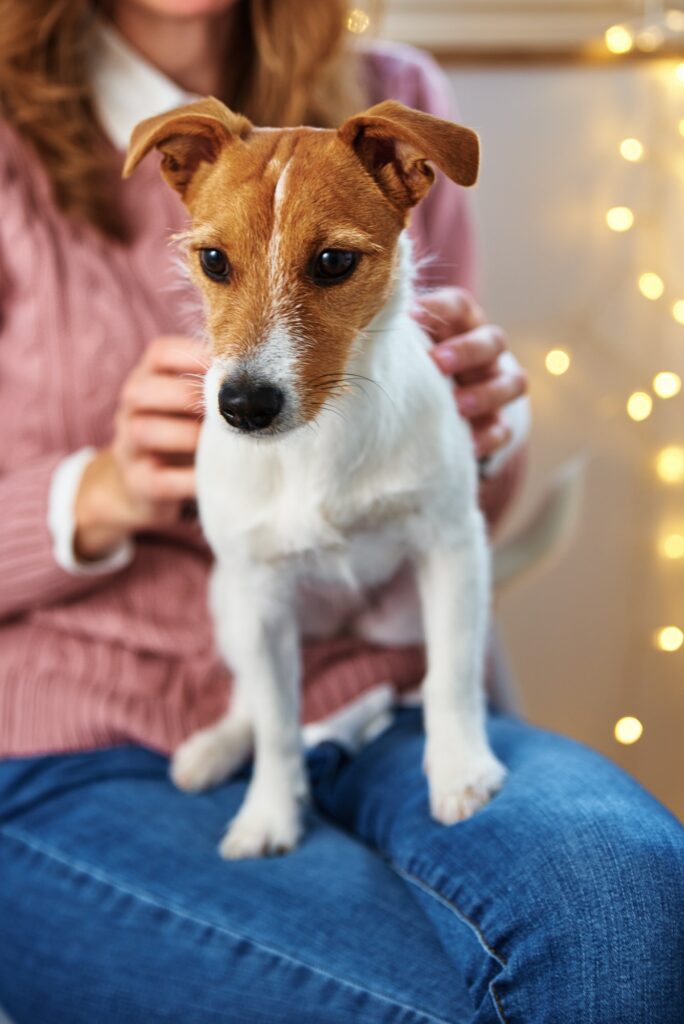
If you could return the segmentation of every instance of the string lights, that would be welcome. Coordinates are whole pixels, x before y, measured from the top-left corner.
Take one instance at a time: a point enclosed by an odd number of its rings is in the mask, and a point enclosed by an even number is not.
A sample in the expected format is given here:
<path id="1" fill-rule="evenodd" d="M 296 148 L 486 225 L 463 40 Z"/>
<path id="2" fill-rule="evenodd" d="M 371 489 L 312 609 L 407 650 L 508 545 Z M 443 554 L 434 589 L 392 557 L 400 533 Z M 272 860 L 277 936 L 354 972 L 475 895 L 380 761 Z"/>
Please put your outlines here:
<path id="1" fill-rule="evenodd" d="M 652 301 L 656 301 L 663 296 L 665 289 L 664 281 L 657 273 L 648 271 L 641 274 L 638 279 L 638 287 L 642 295 L 646 298 Z"/>
<path id="2" fill-rule="evenodd" d="M 627 24 L 613 24 L 605 31 L 604 38 L 605 46 L 609 53 L 619 57 L 637 50 L 649 54 L 659 50 L 684 33 L 684 12 L 678 9 L 666 9 L 662 0 L 644 0 L 644 12 L 643 17 Z M 678 74 L 684 82 L 684 62 L 677 69 Z"/>
<path id="3" fill-rule="evenodd" d="M 639 162 L 645 157 L 645 150 L 641 141 L 635 138 L 626 138 L 620 143 L 619 148 L 620 155 L 628 162 Z"/>
<path id="4" fill-rule="evenodd" d="M 626 716 L 619 719 L 616 723 L 614 729 L 614 734 L 617 741 L 622 744 L 627 745 L 631 745 L 639 740 L 643 732 L 643 725 L 637 718 L 630 716 Z"/>
<path id="5" fill-rule="evenodd" d="M 670 625 L 660 629 L 657 633 L 655 639 L 656 645 L 662 652 L 671 653 L 678 651 L 684 643 L 684 633 L 678 626 Z"/>
<path id="6" fill-rule="evenodd" d="M 637 22 L 610 26 L 605 32 L 604 41 L 608 53 L 619 56 L 639 50 L 650 54 L 676 41 L 680 46 L 684 40 L 684 10 L 667 10 L 661 0 L 644 0 L 644 16 Z M 654 398 L 668 401 L 682 393 L 682 380 L 679 374 L 668 368 L 654 374 L 650 387 L 632 392 L 626 399 L 624 407 L 628 417 L 636 423 L 648 420 L 655 411 Z M 657 479 L 672 488 L 684 484 L 684 448 L 676 444 L 669 444 L 655 453 L 654 463 Z M 638 291 L 649 302 L 656 303 L 670 295 L 670 283 L 656 269 L 646 267 L 636 277 L 635 284 Z M 656 546 L 659 557 L 669 562 L 684 562 L 684 522 L 680 527 L 662 530 Z M 615 205 L 605 211 L 605 223 L 608 229 L 618 235 L 639 227 L 640 214 L 627 205 Z M 684 649 L 684 632 L 680 625 L 671 624 L 660 627 L 653 637 L 656 650 L 672 655 Z M 641 737 L 645 728 L 638 718 L 628 715 L 617 719 L 613 731 L 615 740 L 622 745 L 634 745 Z M 633 135 L 615 143 L 620 157 L 629 164 L 638 164 L 648 160 L 649 154 L 642 140 Z M 545 354 L 545 367 L 550 374 L 561 377 L 571 366 L 571 353 L 564 349 L 553 349 Z M 670 297 L 669 311 L 675 323 L 684 325 L 684 298 Z M 674 67 L 675 82 L 684 84 L 684 61 Z M 676 124 L 677 133 L 684 139 L 684 116 Z"/>
<path id="7" fill-rule="evenodd" d="M 370 26 L 371 20 L 369 14 L 361 8 L 354 8 L 349 10 L 347 14 L 346 24 L 347 30 L 354 34 L 362 34 L 366 32 Z"/>
<path id="8" fill-rule="evenodd" d="M 608 227 L 615 232 L 624 232 L 630 230 L 634 223 L 634 213 L 629 207 L 621 206 L 610 208 L 606 214 L 606 222 Z"/>
<path id="9" fill-rule="evenodd" d="M 638 422 L 645 420 L 650 416 L 653 406 L 653 401 L 650 395 L 644 392 L 633 392 L 627 401 L 627 412 L 631 419 Z"/>
<path id="10" fill-rule="evenodd" d="M 671 560 L 676 560 L 684 558 L 684 535 L 680 533 L 668 533 L 661 537 L 658 548 L 661 555 L 664 559 Z"/>
<path id="11" fill-rule="evenodd" d="M 545 361 L 545 365 L 548 372 L 554 376 L 561 376 L 567 372 L 571 363 L 571 359 L 570 354 L 564 349 L 556 348 L 551 350 L 546 354 Z"/>
<path id="12" fill-rule="evenodd" d="M 684 482 L 684 449 L 675 445 L 664 447 L 659 451 L 656 457 L 656 471 L 661 480 L 667 484 L 679 484 Z"/>

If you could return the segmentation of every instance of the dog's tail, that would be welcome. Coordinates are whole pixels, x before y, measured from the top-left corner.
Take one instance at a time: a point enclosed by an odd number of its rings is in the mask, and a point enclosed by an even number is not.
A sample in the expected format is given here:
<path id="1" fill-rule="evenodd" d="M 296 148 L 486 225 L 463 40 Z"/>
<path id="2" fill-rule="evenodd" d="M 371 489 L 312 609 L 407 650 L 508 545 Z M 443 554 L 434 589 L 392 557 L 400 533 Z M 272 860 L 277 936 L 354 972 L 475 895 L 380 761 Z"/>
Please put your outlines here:
<path id="1" fill-rule="evenodd" d="M 560 468 L 553 477 L 547 490 L 526 522 L 514 536 L 494 548 L 493 575 L 494 585 L 497 590 L 502 590 L 531 572 L 549 564 L 567 548 L 578 524 L 583 498 L 587 459 L 585 455 L 578 455 Z"/>

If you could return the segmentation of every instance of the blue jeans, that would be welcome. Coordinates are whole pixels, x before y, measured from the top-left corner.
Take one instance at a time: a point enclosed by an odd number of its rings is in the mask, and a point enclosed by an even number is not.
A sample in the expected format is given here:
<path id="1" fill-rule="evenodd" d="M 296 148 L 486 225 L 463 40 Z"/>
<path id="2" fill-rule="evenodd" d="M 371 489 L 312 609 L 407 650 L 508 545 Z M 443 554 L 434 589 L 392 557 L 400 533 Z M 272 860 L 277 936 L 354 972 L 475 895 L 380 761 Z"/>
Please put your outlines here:
<path id="1" fill-rule="evenodd" d="M 227 863 L 215 851 L 225 823 L 243 798 L 246 774 L 206 795 L 182 795 L 168 782 L 166 759 L 144 749 L 125 747 L 73 755 L 11 760 L 0 763 L 0 1003 L 19 1024 L 152 1024 L 162 1021 L 234 1024 L 385 1024 L 681 1024 L 684 1019 L 684 830 L 659 804 L 611 763 L 568 740 L 536 730 L 515 719 L 494 715 L 489 724 L 492 745 L 511 770 L 506 786 L 487 808 L 465 823 L 446 828 L 430 821 L 421 764 L 422 730 L 419 712 L 403 710 L 392 727 L 352 759 L 333 743 L 320 745 L 308 758 L 316 801 L 302 848 L 280 859 Z"/>

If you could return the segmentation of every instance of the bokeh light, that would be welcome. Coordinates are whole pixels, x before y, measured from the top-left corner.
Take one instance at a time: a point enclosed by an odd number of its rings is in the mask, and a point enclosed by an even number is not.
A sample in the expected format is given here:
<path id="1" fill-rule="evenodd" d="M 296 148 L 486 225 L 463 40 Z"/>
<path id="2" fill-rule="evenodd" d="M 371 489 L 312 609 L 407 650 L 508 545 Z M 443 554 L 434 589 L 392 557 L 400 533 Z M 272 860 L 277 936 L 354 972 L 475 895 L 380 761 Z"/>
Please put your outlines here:
<path id="1" fill-rule="evenodd" d="M 626 716 L 619 719 L 614 726 L 614 735 L 616 740 L 620 743 L 626 745 L 630 745 L 638 741 L 641 737 L 643 733 L 643 726 L 639 719 L 632 716 Z"/>
<path id="2" fill-rule="evenodd" d="M 545 365 L 548 372 L 555 376 L 560 376 L 566 373 L 570 366 L 571 358 L 569 354 L 566 350 L 558 348 L 550 350 L 545 357 Z"/>
<path id="3" fill-rule="evenodd" d="M 681 379 L 678 374 L 670 371 L 662 371 L 657 374 L 653 381 L 653 389 L 657 396 L 663 399 L 668 399 L 674 397 L 681 391 L 682 383 Z"/>
<path id="4" fill-rule="evenodd" d="M 678 627 L 674 625 L 669 625 L 658 630 L 656 637 L 656 645 L 662 651 L 668 653 L 672 653 L 679 650 L 684 642 L 684 632 Z"/>
<path id="5" fill-rule="evenodd" d="M 684 300 L 677 300 L 672 307 L 672 314 L 675 320 L 679 323 L 684 324 Z"/>
<path id="6" fill-rule="evenodd" d="M 607 225 L 612 231 L 619 232 L 624 232 L 629 230 L 634 224 L 634 214 L 630 208 L 622 206 L 618 206 L 608 210 L 606 214 L 606 221 Z"/>
<path id="7" fill-rule="evenodd" d="M 348 12 L 346 26 L 349 31 L 355 34 L 362 34 L 367 30 L 370 24 L 370 17 L 366 12 L 360 9 L 353 9 Z"/>
<path id="8" fill-rule="evenodd" d="M 664 447 L 658 454 L 656 460 L 656 470 L 658 475 L 663 482 L 670 484 L 677 484 L 684 481 L 684 449 L 678 446 L 673 446 Z"/>
<path id="9" fill-rule="evenodd" d="M 654 301 L 660 298 L 664 292 L 664 283 L 662 279 L 658 274 L 651 272 L 646 272 L 641 274 L 638 280 L 638 287 L 644 297 L 650 300 Z"/>
<path id="10" fill-rule="evenodd" d="M 652 411 L 653 403 L 651 396 L 644 392 L 634 392 L 628 399 L 626 406 L 628 415 L 635 421 L 639 422 L 648 418 Z"/>
<path id="11" fill-rule="evenodd" d="M 672 532 L 663 535 L 660 539 L 658 547 L 659 552 L 662 557 L 668 560 L 676 560 L 684 558 L 684 535 L 676 532 Z"/>
<path id="12" fill-rule="evenodd" d="M 614 54 L 623 54 L 628 52 L 634 47 L 634 36 L 632 31 L 626 25 L 613 25 L 606 30 L 605 35 L 605 43 L 608 50 Z"/>
<path id="13" fill-rule="evenodd" d="M 644 147 L 640 140 L 633 138 L 626 138 L 620 143 L 619 150 L 622 157 L 629 162 L 638 162 L 644 157 Z"/>
<path id="14" fill-rule="evenodd" d="M 663 30 L 660 26 L 654 25 L 645 28 L 638 32 L 636 36 L 636 45 L 641 51 L 650 53 L 655 51 L 664 44 L 665 34 Z"/>

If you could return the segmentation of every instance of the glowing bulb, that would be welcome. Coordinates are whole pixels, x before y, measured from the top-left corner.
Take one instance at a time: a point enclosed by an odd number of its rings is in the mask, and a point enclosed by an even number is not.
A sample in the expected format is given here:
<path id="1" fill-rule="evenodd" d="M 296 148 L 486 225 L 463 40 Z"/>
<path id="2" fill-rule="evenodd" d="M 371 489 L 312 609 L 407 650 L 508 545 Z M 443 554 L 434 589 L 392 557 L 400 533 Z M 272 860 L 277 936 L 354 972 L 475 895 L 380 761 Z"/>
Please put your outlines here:
<path id="1" fill-rule="evenodd" d="M 684 449 L 677 446 L 670 446 L 663 449 L 658 453 L 656 461 L 656 472 L 663 482 L 670 484 L 676 484 L 684 481 Z"/>
<path id="2" fill-rule="evenodd" d="M 354 34 L 362 34 L 367 30 L 370 24 L 370 17 L 366 12 L 360 9 L 353 9 L 348 12 L 346 24 L 347 29 Z"/>
<path id="3" fill-rule="evenodd" d="M 622 157 L 629 162 L 638 162 L 644 157 L 644 146 L 637 138 L 626 138 L 620 143 L 619 150 Z"/>
<path id="4" fill-rule="evenodd" d="M 630 417 L 637 422 L 645 420 L 651 414 L 653 403 L 649 394 L 642 392 L 636 392 L 629 396 L 627 403 L 627 412 Z"/>
<path id="5" fill-rule="evenodd" d="M 634 718 L 630 715 L 626 715 L 625 718 L 619 718 L 615 723 L 613 733 L 618 743 L 624 743 L 628 746 L 632 743 L 636 743 L 637 739 L 641 739 L 641 734 L 645 730 L 638 718 Z"/>
<path id="6" fill-rule="evenodd" d="M 569 368 L 571 360 L 569 353 L 562 349 L 553 349 L 548 352 L 545 358 L 545 365 L 548 372 L 556 376 L 560 376 L 566 373 Z"/>
<path id="7" fill-rule="evenodd" d="M 675 652 L 681 648 L 684 641 L 684 633 L 678 626 L 667 626 L 660 629 L 656 635 L 656 644 L 659 649 L 664 652 L 671 653 Z"/>
<path id="8" fill-rule="evenodd" d="M 667 399 L 675 396 L 681 391 L 682 383 L 681 379 L 677 373 L 664 371 L 657 374 L 653 381 L 653 390 L 659 398 Z"/>
<path id="9" fill-rule="evenodd" d="M 675 73 L 676 77 L 680 82 L 684 82 L 684 63 L 681 63 L 676 66 Z"/>
<path id="10" fill-rule="evenodd" d="M 672 314 L 675 320 L 680 324 L 684 324 L 684 300 L 677 300 L 673 305 L 672 310 Z"/>
<path id="11" fill-rule="evenodd" d="M 678 130 L 680 135 L 684 136 L 684 118 L 683 118 L 679 120 L 678 125 Z"/>
<path id="12" fill-rule="evenodd" d="M 619 719 L 614 726 L 614 735 L 616 740 L 620 743 L 626 745 L 631 745 L 639 740 L 643 732 L 643 725 L 637 718 L 630 716 L 626 716 Z"/>
<path id="13" fill-rule="evenodd" d="M 665 37 L 663 30 L 658 26 L 654 25 L 643 29 L 636 35 L 636 43 L 639 49 L 645 52 L 654 52 L 663 44 Z"/>
<path id="14" fill-rule="evenodd" d="M 630 208 L 621 206 L 609 209 L 606 214 L 606 221 L 607 225 L 612 231 L 619 232 L 626 232 L 633 226 L 634 220 L 634 214 Z"/>
<path id="15" fill-rule="evenodd" d="M 684 31 L 684 12 L 680 10 L 673 9 L 666 11 L 665 20 L 667 28 L 674 32 L 680 32 Z"/>
<path id="16" fill-rule="evenodd" d="M 658 274 L 651 272 L 647 272 L 640 275 L 638 282 L 639 289 L 644 297 L 650 300 L 657 300 L 664 294 L 664 283 L 662 279 Z"/>
<path id="17" fill-rule="evenodd" d="M 676 560 L 684 557 L 684 538 L 683 534 L 673 533 L 662 537 L 659 544 L 659 551 L 662 557 L 669 560 Z"/>
<path id="18" fill-rule="evenodd" d="M 614 54 L 623 54 L 628 52 L 633 48 L 634 42 L 634 37 L 632 32 L 627 26 L 621 25 L 613 25 L 605 31 L 605 43 L 608 50 Z"/>

